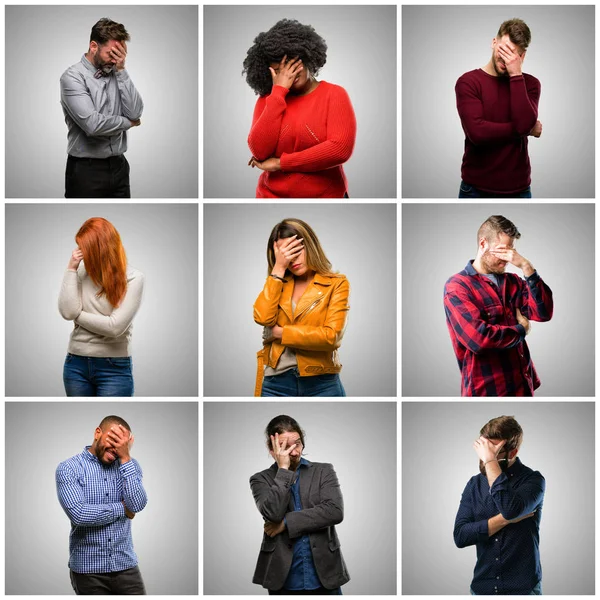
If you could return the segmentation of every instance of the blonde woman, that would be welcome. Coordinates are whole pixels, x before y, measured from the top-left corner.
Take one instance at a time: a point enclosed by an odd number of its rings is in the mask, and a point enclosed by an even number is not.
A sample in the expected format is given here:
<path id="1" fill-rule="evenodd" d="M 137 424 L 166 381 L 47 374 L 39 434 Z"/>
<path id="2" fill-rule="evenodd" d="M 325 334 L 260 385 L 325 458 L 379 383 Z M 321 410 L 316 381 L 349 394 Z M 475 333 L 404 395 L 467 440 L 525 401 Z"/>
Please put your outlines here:
<path id="1" fill-rule="evenodd" d="M 315 233 L 308 224 L 298 219 L 285 219 L 274 227 L 269 238 L 267 249 L 268 275 L 265 284 L 254 305 L 254 321 L 263 327 L 263 348 L 257 353 L 258 361 L 255 396 L 346 396 L 345 391 L 339 376 L 342 366 L 339 361 L 338 352 L 345 329 L 349 304 L 349 282 L 344 275 L 334 273 Z"/>

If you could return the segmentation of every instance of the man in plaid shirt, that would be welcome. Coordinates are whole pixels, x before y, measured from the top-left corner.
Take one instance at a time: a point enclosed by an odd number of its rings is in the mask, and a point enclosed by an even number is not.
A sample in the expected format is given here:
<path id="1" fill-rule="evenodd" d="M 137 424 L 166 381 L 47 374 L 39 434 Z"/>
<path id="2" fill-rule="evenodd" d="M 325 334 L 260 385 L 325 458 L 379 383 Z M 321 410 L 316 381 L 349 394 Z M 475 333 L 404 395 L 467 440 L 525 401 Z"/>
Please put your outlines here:
<path id="1" fill-rule="evenodd" d="M 542 280 L 530 262 L 513 249 L 514 240 L 520 238 L 520 233 L 514 224 L 503 216 L 491 216 L 480 226 L 478 233 L 478 250 L 476 258 L 468 263 L 464 270 L 450 278 L 446 283 L 444 291 L 444 303 L 448 328 L 461 373 L 461 396 L 532 396 L 540 384 L 525 339 L 530 330 L 530 319 L 542 322 L 551 320 L 553 310 L 552 291 Z M 511 273 L 504 273 L 507 262 L 521 269 L 525 279 Z"/>
<path id="2" fill-rule="evenodd" d="M 71 522 L 69 567 L 73 589 L 77 595 L 125 594 L 146 594 L 133 545 L 131 531 L 131 521 L 147 504 L 146 493 L 142 484 L 142 470 L 136 460 L 129 457 L 134 438 L 129 425 L 120 417 L 112 415 L 104 418 L 95 430 L 93 444 L 84 448 L 83 452 L 61 463 L 56 470 L 56 482 L 59 501 Z"/>

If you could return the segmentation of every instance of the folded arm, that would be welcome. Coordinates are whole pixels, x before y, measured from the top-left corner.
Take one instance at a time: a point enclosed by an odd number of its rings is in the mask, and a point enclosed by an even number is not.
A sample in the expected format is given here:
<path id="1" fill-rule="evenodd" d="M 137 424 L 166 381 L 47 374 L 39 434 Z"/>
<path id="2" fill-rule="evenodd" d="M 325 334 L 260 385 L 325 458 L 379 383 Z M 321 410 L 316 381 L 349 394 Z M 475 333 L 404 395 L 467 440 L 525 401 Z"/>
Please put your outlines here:
<path id="1" fill-rule="evenodd" d="M 67 269 L 64 274 L 58 301 L 58 308 L 62 317 L 67 320 L 75 320 L 80 314 L 82 310 L 81 291 L 81 283 L 75 270 Z"/>
<path id="2" fill-rule="evenodd" d="M 468 292 L 459 283 L 447 283 L 443 300 L 448 324 L 451 328 L 462 345 L 469 350 L 476 353 L 491 349 L 506 349 L 517 345 L 524 338 L 526 333 L 524 327 L 519 324 L 514 326 L 494 325 L 488 323 L 482 319 L 480 310 L 473 302 Z"/>
<path id="3" fill-rule="evenodd" d="M 125 296 L 120 305 L 112 311 L 111 315 L 96 315 L 82 310 L 80 314 L 75 320 L 77 324 L 94 333 L 109 337 L 117 337 L 123 334 L 131 324 L 140 306 L 142 298 L 144 283 L 144 277 L 141 273 L 128 282 L 127 291 Z"/>
<path id="4" fill-rule="evenodd" d="M 82 75 L 68 71 L 60 78 L 61 96 L 61 102 L 66 111 L 87 136 L 110 136 L 130 128 L 132 123 L 127 117 L 119 115 L 109 116 L 100 114 L 95 108 Z"/>
<path id="5" fill-rule="evenodd" d="M 538 117 L 538 107 L 540 92 L 539 84 L 532 85 L 528 89 L 523 75 L 510 77 L 511 118 L 515 130 L 519 136 L 527 136 L 535 125 Z"/>
<path id="6" fill-rule="evenodd" d="M 142 470 L 137 462 L 133 459 L 119 466 L 119 471 L 122 477 L 123 500 L 127 509 L 134 513 L 137 513 L 143 510 L 147 503 L 147 496 L 142 483 Z"/>
<path id="7" fill-rule="evenodd" d="M 125 509 L 122 503 L 92 504 L 86 502 L 83 489 L 76 475 L 69 467 L 59 466 L 56 472 L 56 481 L 58 498 L 61 505 L 73 525 L 89 527 L 107 525 L 125 516 Z"/>
<path id="8" fill-rule="evenodd" d="M 490 494 L 498 510 L 503 517 L 508 520 L 517 519 L 528 514 L 533 512 L 539 505 L 543 499 L 545 488 L 545 480 L 541 475 L 537 474 L 531 477 L 529 481 L 515 489 L 510 486 L 507 474 L 503 472 L 494 482 L 490 489 Z"/>
<path id="9" fill-rule="evenodd" d="M 470 489 L 471 483 L 470 481 L 463 492 L 456 517 L 453 535 L 456 546 L 461 548 L 487 541 L 489 536 L 487 519 L 479 520 L 475 520 L 473 503 Z"/>
<path id="10" fill-rule="evenodd" d="M 324 170 L 338 166 L 346 162 L 352 154 L 356 137 L 356 119 L 354 111 L 347 93 L 343 88 L 338 88 L 330 95 L 327 119 L 327 139 L 307 149 L 291 153 L 282 153 L 280 160 L 281 171 L 287 172 L 311 172 Z"/>
<path id="11" fill-rule="evenodd" d="M 274 85 L 269 96 L 259 98 L 255 106 L 253 117 L 252 126 L 248 138 L 248 144 L 253 157 L 261 161 L 263 161 L 270 157 L 274 156 L 279 139 L 280 132 L 283 116 L 287 107 L 286 100 L 289 89 L 279 85 Z"/>
<path id="12" fill-rule="evenodd" d="M 327 465 L 322 474 L 322 479 L 320 483 L 320 495 L 321 501 L 315 506 L 297 511 L 291 511 L 284 514 L 289 537 L 294 538 L 340 523 L 343 519 L 343 500 L 340 486 L 333 465 Z"/>
<path id="13" fill-rule="evenodd" d="M 552 292 L 535 270 L 532 275 L 521 281 L 521 303 L 518 307 L 526 318 L 536 321 L 543 322 L 549 321 L 552 317 L 553 313 L 553 297 Z"/>
<path id="14" fill-rule="evenodd" d="M 256 474 L 250 478 L 250 484 L 253 496 L 257 507 L 261 515 L 268 521 L 275 523 L 281 522 L 286 514 L 290 500 L 292 483 L 294 478 L 294 472 L 287 469 L 283 469 L 279 468 L 271 485 L 262 474 Z"/>
<path id="15" fill-rule="evenodd" d="M 121 71 L 117 71 L 116 78 L 123 108 L 123 115 L 132 121 L 136 121 L 140 119 L 142 114 L 144 105 L 141 97 L 134 85 L 126 69 Z"/>
<path id="16" fill-rule="evenodd" d="M 338 347 L 345 331 L 349 307 L 349 298 L 350 288 L 348 280 L 344 278 L 339 283 L 335 283 L 336 288 L 332 292 L 324 322 L 322 326 L 316 326 L 297 324 L 284 325 L 282 332 L 281 345 L 312 351 L 328 351 Z"/>
<path id="17" fill-rule="evenodd" d="M 512 123 L 508 122 L 499 123 L 485 120 L 482 100 L 476 88 L 472 83 L 459 79 L 455 87 L 457 107 L 463 129 L 466 135 L 473 144 L 477 145 L 503 142 L 514 140 L 517 134 Z"/>

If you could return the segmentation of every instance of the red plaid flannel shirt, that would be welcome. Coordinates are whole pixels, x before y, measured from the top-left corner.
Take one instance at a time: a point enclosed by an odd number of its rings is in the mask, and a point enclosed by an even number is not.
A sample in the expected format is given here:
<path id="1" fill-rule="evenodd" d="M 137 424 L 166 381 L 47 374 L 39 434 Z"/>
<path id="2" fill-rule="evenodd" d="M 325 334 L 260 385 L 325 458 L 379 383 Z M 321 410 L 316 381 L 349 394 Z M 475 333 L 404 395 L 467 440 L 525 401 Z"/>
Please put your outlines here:
<path id="1" fill-rule="evenodd" d="M 495 285 L 490 279 L 476 272 L 470 260 L 464 270 L 447 280 L 444 291 L 444 303 L 448 328 L 461 373 L 461 396 L 532 396 L 540 383 L 525 340 L 525 328 L 516 321 L 516 308 L 528 319 L 542 322 L 551 320 L 553 309 L 552 292 L 536 272 L 524 280 L 516 274 L 508 273 L 497 275 L 499 286 Z"/>

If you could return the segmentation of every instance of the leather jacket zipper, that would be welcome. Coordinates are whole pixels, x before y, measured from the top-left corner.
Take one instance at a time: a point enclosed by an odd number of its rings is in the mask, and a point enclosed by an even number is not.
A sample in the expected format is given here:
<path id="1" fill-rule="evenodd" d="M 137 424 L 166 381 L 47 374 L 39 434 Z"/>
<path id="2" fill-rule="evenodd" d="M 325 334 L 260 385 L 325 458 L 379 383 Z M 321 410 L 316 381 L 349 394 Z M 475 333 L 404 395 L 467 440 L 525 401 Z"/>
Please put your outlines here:
<path id="1" fill-rule="evenodd" d="M 322 297 L 319 297 L 310 305 L 300 313 L 299 314 L 294 316 L 294 322 L 300 317 L 305 314 L 309 311 L 317 304 L 322 300 Z"/>

